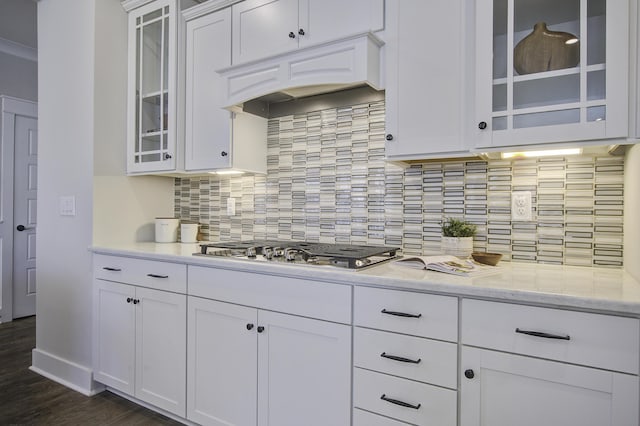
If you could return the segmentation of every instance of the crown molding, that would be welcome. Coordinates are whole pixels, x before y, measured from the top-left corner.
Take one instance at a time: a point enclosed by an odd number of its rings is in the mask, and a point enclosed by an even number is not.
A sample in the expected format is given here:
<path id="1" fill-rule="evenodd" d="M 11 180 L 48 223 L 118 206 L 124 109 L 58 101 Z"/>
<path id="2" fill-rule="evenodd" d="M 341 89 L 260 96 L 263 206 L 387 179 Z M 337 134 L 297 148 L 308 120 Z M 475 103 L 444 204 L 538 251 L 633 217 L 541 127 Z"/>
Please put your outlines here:
<path id="1" fill-rule="evenodd" d="M 37 49 L 32 47 L 31 47 L 2 38 L 0 38 L 0 52 L 35 62 L 37 62 Z"/>

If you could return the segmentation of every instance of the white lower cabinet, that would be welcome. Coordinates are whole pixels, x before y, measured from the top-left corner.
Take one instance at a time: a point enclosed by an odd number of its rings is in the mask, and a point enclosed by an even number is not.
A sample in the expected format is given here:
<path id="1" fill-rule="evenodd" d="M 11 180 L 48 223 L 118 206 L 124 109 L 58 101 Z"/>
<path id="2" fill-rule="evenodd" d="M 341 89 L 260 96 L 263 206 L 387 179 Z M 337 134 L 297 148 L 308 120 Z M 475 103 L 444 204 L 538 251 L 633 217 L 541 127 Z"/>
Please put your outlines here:
<path id="1" fill-rule="evenodd" d="M 262 426 L 311 425 L 350 425 L 351 363 L 351 326 L 290 315 L 189 296 L 188 321 L 188 419 L 206 425 L 258 425 Z"/>
<path id="2" fill-rule="evenodd" d="M 629 426 L 638 424 L 638 377 L 631 375 L 517 355 L 476 348 L 464 347 L 462 351 L 462 367 L 465 376 L 461 384 L 461 426 L 528 426 L 551 425 L 574 426 Z"/>
<path id="3" fill-rule="evenodd" d="M 638 425 L 639 383 L 637 374 L 630 374 L 623 371 L 636 373 L 639 358 L 638 343 L 639 336 L 637 319 L 483 301 L 463 300 L 462 309 L 460 412 L 460 426 L 528 426 L 551 425 L 574 426 L 623 426 Z M 635 363 L 626 361 L 635 357 Z M 613 348 L 613 353 L 607 354 Z"/>
<path id="4" fill-rule="evenodd" d="M 165 410 L 184 417 L 186 408 L 186 356 L 185 352 L 186 336 L 186 295 L 178 294 L 126 284 L 97 279 L 95 283 L 94 364 L 94 380 Z"/>

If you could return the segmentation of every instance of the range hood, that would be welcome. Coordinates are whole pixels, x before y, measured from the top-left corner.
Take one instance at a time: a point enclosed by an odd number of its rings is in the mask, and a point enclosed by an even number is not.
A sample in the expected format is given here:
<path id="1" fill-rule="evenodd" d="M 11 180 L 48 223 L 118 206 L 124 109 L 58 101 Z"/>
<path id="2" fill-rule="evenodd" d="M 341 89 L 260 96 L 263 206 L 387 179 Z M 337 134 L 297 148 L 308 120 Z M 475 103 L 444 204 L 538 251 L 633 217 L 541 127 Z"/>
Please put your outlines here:
<path id="1" fill-rule="evenodd" d="M 217 70 L 224 82 L 224 107 L 233 111 L 243 110 L 244 104 L 279 102 L 338 91 L 359 86 L 369 86 L 376 90 L 381 90 L 380 70 L 381 66 L 380 58 L 383 42 L 371 33 L 367 33 L 324 44 L 303 48 L 284 54 L 257 61 L 241 64 Z"/>

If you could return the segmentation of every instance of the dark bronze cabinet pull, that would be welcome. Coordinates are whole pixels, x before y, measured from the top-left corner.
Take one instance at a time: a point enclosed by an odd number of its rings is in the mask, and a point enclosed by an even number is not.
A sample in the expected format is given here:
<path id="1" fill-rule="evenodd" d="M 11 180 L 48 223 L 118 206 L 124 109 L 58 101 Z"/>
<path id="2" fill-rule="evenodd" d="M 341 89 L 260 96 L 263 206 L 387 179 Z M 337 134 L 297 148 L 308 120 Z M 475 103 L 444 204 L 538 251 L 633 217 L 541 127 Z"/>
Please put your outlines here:
<path id="1" fill-rule="evenodd" d="M 118 272 L 122 270 L 119 268 L 107 267 L 103 267 L 103 270 L 109 271 L 113 271 Z"/>
<path id="2" fill-rule="evenodd" d="M 420 408 L 422 404 L 415 405 L 402 401 L 399 400 L 386 397 L 386 394 L 383 394 L 380 398 L 383 400 L 393 404 L 409 408 L 416 409 L 416 410 Z"/>
<path id="3" fill-rule="evenodd" d="M 411 318 L 419 318 L 423 315 L 421 314 L 413 314 L 401 312 L 391 311 L 385 310 L 387 309 L 382 309 L 381 313 L 389 315 L 402 317 Z"/>
<path id="4" fill-rule="evenodd" d="M 161 278 L 163 279 L 168 278 L 168 275 L 163 275 L 153 274 L 151 273 L 146 275 L 149 277 L 156 278 Z"/>
<path id="5" fill-rule="evenodd" d="M 523 330 L 519 328 L 516 328 L 515 331 L 517 333 L 543 338 L 563 340 L 570 340 L 570 336 L 568 335 L 559 335 L 543 332 L 527 330 Z"/>
<path id="6" fill-rule="evenodd" d="M 421 359 L 414 360 L 407 358 L 393 355 L 389 355 L 384 352 L 379 356 L 385 358 L 401 362 L 417 364 L 421 362 Z"/>

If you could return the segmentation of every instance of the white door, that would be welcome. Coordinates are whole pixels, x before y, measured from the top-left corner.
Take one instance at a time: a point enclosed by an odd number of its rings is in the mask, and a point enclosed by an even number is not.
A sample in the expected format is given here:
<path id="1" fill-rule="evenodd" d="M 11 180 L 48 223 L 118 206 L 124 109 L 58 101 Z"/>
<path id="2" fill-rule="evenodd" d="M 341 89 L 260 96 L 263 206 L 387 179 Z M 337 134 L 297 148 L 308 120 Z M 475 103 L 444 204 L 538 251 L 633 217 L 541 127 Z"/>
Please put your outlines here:
<path id="1" fill-rule="evenodd" d="M 194 170 L 227 168 L 231 166 L 231 113 L 222 108 L 225 91 L 223 78 L 214 71 L 231 65 L 231 16 L 230 7 L 217 12 L 187 22 L 186 51 L 185 163 L 185 170 Z"/>
<path id="2" fill-rule="evenodd" d="M 182 417 L 186 414 L 186 296 L 179 294 L 138 287 L 134 301 L 136 320 L 135 397 Z"/>
<path id="3" fill-rule="evenodd" d="M 351 326 L 265 311 L 258 311 L 258 426 L 328 426 L 345 426 L 351 423 Z"/>
<path id="4" fill-rule="evenodd" d="M 262 58 L 297 49 L 298 45 L 299 30 L 298 23 L 298 0 L 246 0 L 232 6 L 232 59 L 234 65 Z"/>
<path id="5" fill-rule="evenodd" d="M 14 225 L 15 229 L 13 253 L 13 318 L 35 315 L 36 311 L 36 211 L 37 201 L 37 119 L 23 116 L 16 116 L 15 123 L 14 195 Z"/>
<path id="6" fill-rule="evenodd" d="M 94 307 L 95 315 L 93 339 L 93 361 L 94 379 L 99 382 L 132 395 L 134 390 L 135 338 L 135 313 L 133 301 L 135 297 L 135 287 L 128 285 L 102 280 L 95 280 L 94 291 Z"/>
<path id="7" fill-rule="evenodd" d="M 16 318 L 35 314 L 35 244 L 37 160 L 37 103 L 1 96 L 2 107 L 1 126 L 0 173 L 0 251 L 1 255 L 0 274 L 2 278 L 2 285 L 0 295 L 0 322 L 9 321 Z"/>
<path id="8" fill-rule="evenodd" d="M 493 351 L 464 347 L 462 351 L 462 364 L 460 407 L 460 426 L 538 426 L 543 425 L 556 426 L 625 426 L 638 424 L 638 377 L 630 375 Z"/>
<path id="9" fill-rule="evenodd" d="M 188 300 L 188 379 L 187 390 L 188 409 L 187 418 L 199 424 L 216 426 L 231 425 L 255 425 L 257 418 L 256 410 L 257 388 L 257 309 L 193 297 Z"/>

